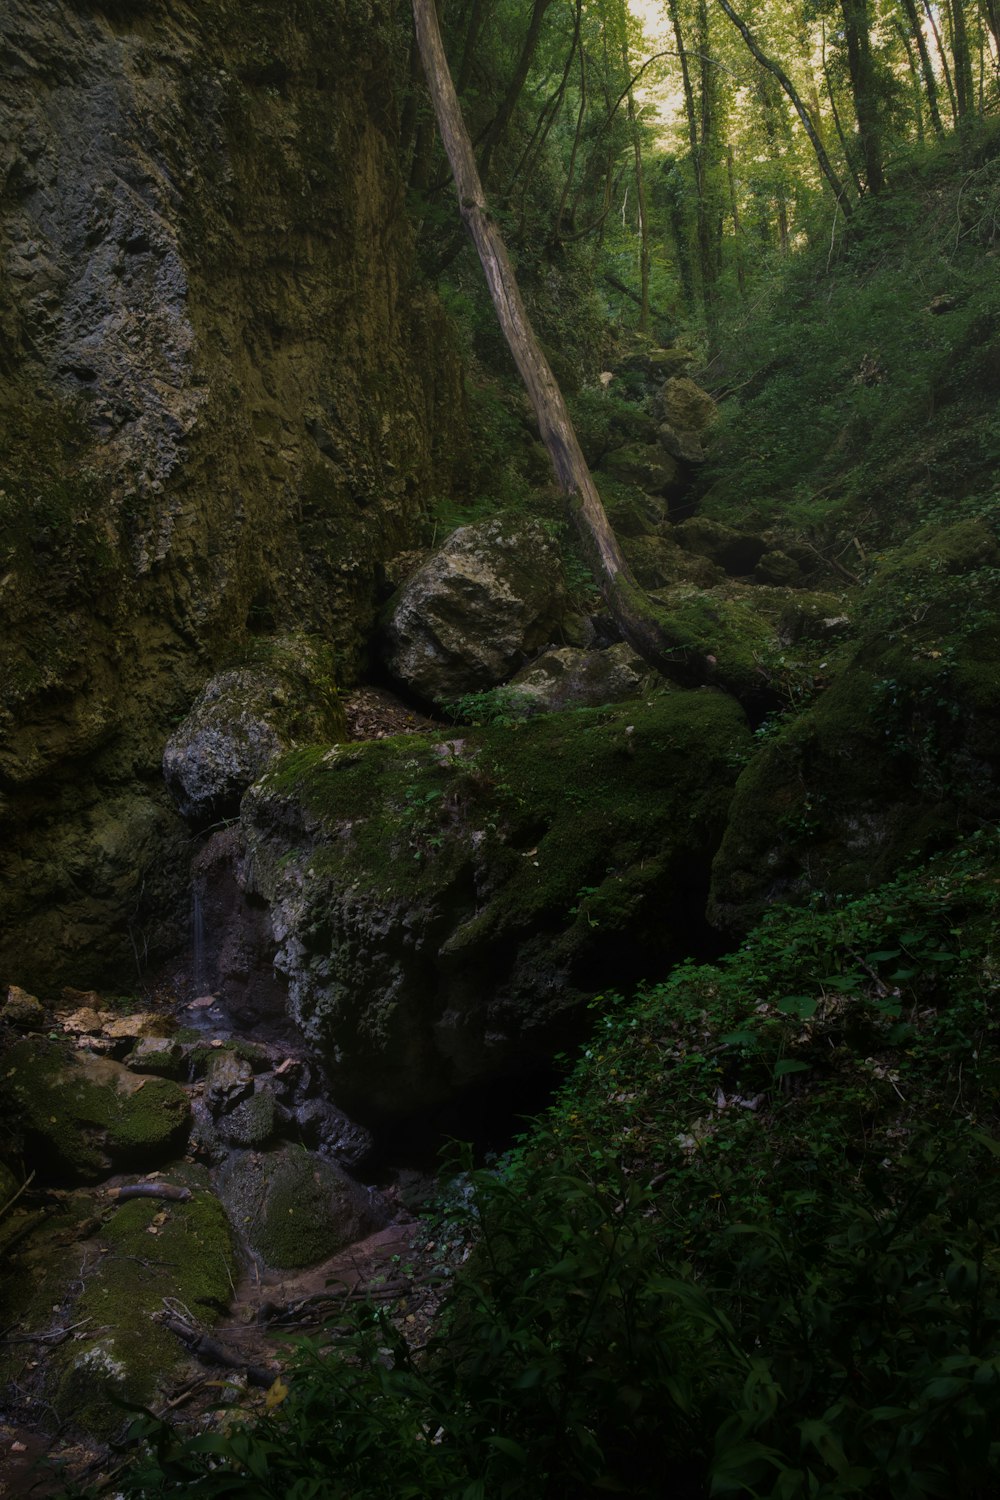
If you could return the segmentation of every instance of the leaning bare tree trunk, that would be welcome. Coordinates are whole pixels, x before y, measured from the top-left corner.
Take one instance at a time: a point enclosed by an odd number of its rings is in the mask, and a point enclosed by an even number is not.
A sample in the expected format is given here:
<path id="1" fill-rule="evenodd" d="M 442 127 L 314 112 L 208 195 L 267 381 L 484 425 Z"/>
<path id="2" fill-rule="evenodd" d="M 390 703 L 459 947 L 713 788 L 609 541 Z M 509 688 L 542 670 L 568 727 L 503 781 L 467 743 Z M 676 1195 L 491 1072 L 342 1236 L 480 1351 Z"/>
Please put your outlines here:
<path id="1" fill-rule="evenodd" d="M 440 33 L 434 0 L 412 0 L 418 46 L 441 135 L 455 180 L 462 217 L 476 247 L 504 335 L 533 404 L 541 434 L 586 553 L 610 610 L 623 634 L 636 651 L 666 675 L 684 681 L 705 680 L 710 665 L 671 635 L 658 611 L 637 584 L 620 549 L 586 463 L 561 392 L 532 329 L 504 243 L 488 211 L 471 144 L 458 103 Z"/>

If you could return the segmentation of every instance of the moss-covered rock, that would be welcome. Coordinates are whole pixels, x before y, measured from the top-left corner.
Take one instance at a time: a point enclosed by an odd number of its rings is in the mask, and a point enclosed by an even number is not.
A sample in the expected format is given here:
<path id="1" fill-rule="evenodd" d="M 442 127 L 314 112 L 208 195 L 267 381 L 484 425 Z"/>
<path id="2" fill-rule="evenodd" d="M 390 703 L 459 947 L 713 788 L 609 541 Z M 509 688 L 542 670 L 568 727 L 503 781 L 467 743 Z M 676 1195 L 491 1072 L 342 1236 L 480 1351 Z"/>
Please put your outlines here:
<path id="1" fill-rule="evenodd" d="M 750 736 L 734 700 L 705 688 L 612 708 L 540 716 L 512 729 L 471 729 L 442 742 L 416 737 L 300 753 L 279 764 L 244 799 L 242 819 L 257 890 L 268 901 L 279 948 L 275 964 L 288 976 L 290 1009 L 301 1029 L 323 1050 L 332 1072 L 334 1097 L 356 1116 L 400 1113 L 445 1098 L 485 1077 L 541 1059 L 581 1030 L 586 1001 L 604 984 L 624 985 L 688 951 L 701 917 L 705 875 Z"/>
<path id="2" fill-rule="evenodd" d="M 120 1402 L 148 1405 L 188 1364 L 181 1343 L 157 1318 L 166 1308 L 183 1309 L 200 1326 L 213 1324 L 230 1303 L 235 1273 L 233 1241 L 224 1210 L 210 1188 L 205 1170 L 188 1164 L 170 1170 L 165 1180 L 193 1191 L 189 1202 L 174 1202 L 145 1198 L 123 1202 L 103 1224 L 98 1234 L 105 1253 L 86 1262 L 83 1289 L 73 1305 L 73 1319 L 88 1329 L 83 1338 L 61 1346 L 52 1361 L 50 1400 L 58 1415 L 93 1436 L 111 1437 L 130 1421 Z"/>
<path id="3" fill-rule="evenodd" d="M 225 1140 L 236 1146 L 244 1148 L 257 1148 L 266 1144 L 275 1133 L 276 1119 L 276 1102 L 272 1091 L 266 1087 L 259 1087 L 251 1097 L 243 1100 L 230 1111 L 219 1118 L 216 1123 L 217 1132 Z"/>
<path id="4" fill-rule="evenodd" d="M 234 814 L 243 791 L 280 755 L 302 744 L 334 742 L 346 738 L 346 722 L 336 692 L 333 654 L 319 642 L 298 636 L 269 641 L 266 659 L 258 647 L 256 662 L 214 676 L 205 686 L 186 718 L 167 742 L 163 759 L 164 777 L 182 814 L 202 822 Z"/>
<path id="5" fill-rule="evenodd" d="M 390 1208 L 378 1194 L 355 1183 L 338 1166 L 299 1147 L 287 1147 L 265 1154 L 252 1152 L 230 1160 L 220 1176 L 220 1192 L 236 1230 L 269 1266 L 286 1269 L 311 1265 L 328 1258 L 390 1222 Z"/>
<path id="6" fill-rule="evenodd" d="M 5 181 L 18 186 L 0 202 L 0 256 L 7 271 L 0 321 L 4 374 L 0 396 L 0 770 L 0 972 L 44 993 L 63 980 L 96 984 L 177 951 L 188 915 L 189 839 L 159 779 L 163 745 L 209 676 L 246 655 L 247 644 L 304 630 L 331 643 L 348 680 L 365 656 L 389 557 L 424 540 L 427 495 L 451 495 L 467 430 L 456 338 L 433 292 L 418 284 L 398 153 L 398 24 L 386 7 L 308 0 L 277 13 L 262 0 L 218 0 L 209 6 L 65 4 L 12 0 L 0 12 L 0 38 L 20 59 L 0 99 Z"/>
<path id="7" fill-rule="evenodd" d="M 1000 806 L 1000 552 L 991 528 L 975 520 L 919 533 L 880 567 L 856 611 L 859 640 L 833 684 L 815 703 L 766 744 L 741 777 L 713 874 L 711 912 L 718 925 L 739 930 L 749 927 L 772 900 L 796 898 L 817 887 L 854 894 L 886 880 L 904 857 L 953 838 L 956 831 L 996 816 Z"/>
<path id="8" fill-rule="evenodd" d="M 136 1074 L 112 1060 L 83 1051 L 71 1051 L 61 1043 L 38 1037 L 18 1041 L 6 1054 L 0 1074 L 0 1104 L 23 1143 L 25 1155 L 41 1177 L 68 1174 L 77 1180 L 96 1181 L 112 1167 L 131 1164 L 154 1165 L 182 1144 L 191 1121 L 188 1097 L 182 1088 L 167 1079 Z"/>
<path id="9" fill-rule="evenodd" d="M 503 682 L 535 652 L 553 639 L 566 604 L 565 588 L 557 545 L 538 523 L 504 517 L 458 528 L 408 579 L 387 606 L 384 619 L 384 659 L 394 676 L 422 698 L 441 706 L 469 693 L 491 688 Z"/>

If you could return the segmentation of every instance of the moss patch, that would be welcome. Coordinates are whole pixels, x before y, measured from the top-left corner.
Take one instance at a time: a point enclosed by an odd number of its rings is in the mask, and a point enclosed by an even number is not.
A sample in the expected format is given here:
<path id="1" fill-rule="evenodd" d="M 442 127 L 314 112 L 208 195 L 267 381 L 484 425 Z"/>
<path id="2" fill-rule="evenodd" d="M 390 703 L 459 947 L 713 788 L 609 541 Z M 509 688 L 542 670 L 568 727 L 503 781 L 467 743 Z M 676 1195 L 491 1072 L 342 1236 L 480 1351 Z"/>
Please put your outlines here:
<path id="1" fill-rule="evenodd" d="M 213 1324 L 229 1304 L 235 1272 L 232 1239 L 224 1211 L 209 1188 L 206 1171 L 188 1164 L 170 1171 L 167 1180 L 191 1188 L 194 1196 L 185 1204 L 138 1198 L 122 1204 L 105 1223 L 99 1235 L 107 1250 L 98 1261 L 74 1307 L 74 1320 L 90 1319 L 98 1335 L 60 1349 L 53 1400 L 56 1411 L 90 1434 L 111 1437 L 127 1420 L 116 1400 L 148 1404 L 162 1380 L 175 1370 L 184 1357 L 176 1337 L 154 1319 L 167 1304 L 184 1306 L 199 1324 Z"/>
<path id="2" fill-rule="evenodd" d="M 63 1043 L 32 1037 L 17 1043 L 7 1052 L 0 1077 L 0 1103 L 23 1141 L 27 1158 L 40 1174 L 69 1173 L 82 1180 L 94 1180 L 105 1174 L 113 1162 L 122 1165 L 135 1161 L 147 1165 L 175 1149 L 185 1138 L 191 1111 L 185 1090 L 167 1079 L 136 1075 L 107 1059 L 69 1051 Z"/>
<path id="3" fill-rule="evenodd" d="M 297 1269 L 324 1260 L 384 1223 L 373 1210 L 364 1191 L 333 1164 L 299 1148 L 288 1147 L 265 1155 L 251 1153 L 230 1161 L 223 1174 L 220 1190 L 237 1230 L 269 1266 Z"/>
<path id="4" fill-rule="evenodd" d="M 723 826 L 732 785 L 751 743 L 742 712 L 733 700 L 708 689 L 673 693 L 610 708 L 543 715 L 514 727 L 486 726 L 437 741 L 418 736 L 295 754 L 279 764 L 244 799 L 243 820 L 258 883 L 287 939 L 280 961 L 289 972 L 291 1003 L 301 1026 L 329 1052 L 339 1088 L 390 1109 L 445 1095 L 496 1065 L 496 1057 L 543 1051 L 554 1042 L 569 1013 L 605 983 L 624 983 L 685 952 L 700 921 L 707 867 Z"/>

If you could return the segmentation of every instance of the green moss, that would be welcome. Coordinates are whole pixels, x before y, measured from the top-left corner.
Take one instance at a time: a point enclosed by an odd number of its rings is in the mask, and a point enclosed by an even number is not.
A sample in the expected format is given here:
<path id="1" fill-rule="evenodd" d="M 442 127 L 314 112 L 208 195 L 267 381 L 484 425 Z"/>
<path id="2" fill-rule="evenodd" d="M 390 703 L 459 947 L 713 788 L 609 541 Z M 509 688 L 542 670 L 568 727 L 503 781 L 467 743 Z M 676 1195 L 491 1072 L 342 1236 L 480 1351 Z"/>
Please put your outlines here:
<path id="1" fill-rule="evenodd" d="M 667 864 L 675 862 L 679 852 L 710 842 L 728 801 L 734 762 L 750 742 L 742 714 L 730 699 L 705 689 L 607 708 L 543 715 L 513 728 L 482 728 L 462 733 L 458 755 L 450 753 L 449 742 L 414 736 L 323 752 L 310 750 L 286 758 L 264 779 L 264 796 L 295 800 L 309 818 L 330 826 L 349 820 L 350 833 L 309 852 L 309 864 L 318 871 L 350 873 L 350 881 L 402 896 L 420 896 L 448 882 L 469 859 L 469 833 L 489 849 L 495 894 L 474 926 L 527 922 L 545 910 L 566 917 L 580 885 L 609 880 L 617 886 L 634 860 L 638 865 L 662 852 Z"/>
<path id="2" fill-rule="evenodd" d="M 52 1400 L 56 1410 L 83 1430 L 98 1437 L 111 1437 L 126 1421 L 119 1401 L 147 1404 L 184 1355 L 177 1339 L 154 1318 L 167 1306 L 186 1309 L 196 1323 L 212 1325 L 229 1304 L 235 1271 L 232 1240 L 225 1214 L 209 1188 L 206 1171 L 187 1164 L 169 1171 L 168 1181 L 191 1188 L 193 1198 L 185 1203 L 136 1198 L 121 1205 L 105 1224 L 100 1235 L 108 1250 L 98 1261 L 74 1307 L 74 1320 L 88 1320 L 99 1335 L 63 1347 L 58 1357 L 58 1376 Z"/>
<path id="3" fill-rule="evenodd" d="M 8 1051 L 0 1081 L 0 1101 L 14 1119 L 30 1159 L 40 1172 L 69 1172 L 88 1180 L 104 1174 L 111 1163 L 160 1158 L 183 1141 L 189 1124 L 190 1108 L 185 1090 L 167 1079 L 133 1075 L 119 1065 L 89 1055 L 82 1059 L 60 1043 L 32 1037 L 18 1043 Z"/>
<path id="4" fill-rule="evenodd" d="M 742 777 L 733 800 L 729 825 L 714 867 L 713 911 L 724 925 L 748 926 L 773 899 L 799 895 L 819 886 L 855 893 L 890 877 L 902 857 L 953 837 L 956 829 L 974 827 L 1000 812 L 1000 569 L 992 530 L 978 521 L 966 521 L 940 532 L 923 531 L 879 568 L 857 613 L 861 635 L 850 659 L 828 691 L 794 723 L 767 743 Z"/>
<path id="5" fill-rule="evenodd" d="M 372 1226 L 359 1211 L 361 1191 L 330 1163 L 293 1147 L 263 1155 L 248 1154 L 229 1162 L 221 1190 L 239 1231 L 269 1266 L 291 1269 L 318 1263 L 370 1231 Z"/>
<path id="6" fill-rule="evenodd" d="M 714 658 L 713 677 L 720 685 L 742 697 L 759 690 L 767 678 L 761 663 L 775 653 L 776 643 L 774 631 L 766 616 L 746 600 L 727 597 L 719 589 L 707 593 L 689 587 L 674 589 L 664 596 L 667 618 L 671 633 L 700 655 Z"/>

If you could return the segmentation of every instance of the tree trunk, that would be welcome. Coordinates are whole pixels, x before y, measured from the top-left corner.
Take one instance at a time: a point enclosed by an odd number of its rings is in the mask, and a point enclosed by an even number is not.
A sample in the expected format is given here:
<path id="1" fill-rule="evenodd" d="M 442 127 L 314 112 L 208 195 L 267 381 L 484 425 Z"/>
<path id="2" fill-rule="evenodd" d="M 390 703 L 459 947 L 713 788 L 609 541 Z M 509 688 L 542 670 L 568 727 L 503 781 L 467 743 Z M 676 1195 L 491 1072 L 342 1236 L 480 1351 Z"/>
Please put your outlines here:
<path id="1" fill-rule="evenodd" d="M 650 308 L 649 299 L 649 288 L 651 257 L 649 238 L 646 195 L 641 146 L 641 137 L 631 84 L 627 91 L 627 116 L 632 142 L 637 196 L 640 243 L 640 314 L 638 328 L 644 334 L 648 332 Z M 630 73 L 627 44 L 623 39 L 622 46 L 623 60 L 626 76 Z"/>
<path id="2" fill-rule="evenodd" d="M 624 637 L 638 653 L 669 677 L 688 682 L 703 681 L 711 665 L 670 634 L 665 621 L 635 581 L 618 544 L 584 458 L 562 394 L 534 334 L 504 244 L 487 207 L 471 143 L 455 94 L 433 0 L 413 0 L 413 13 L 422 62 L 441 136 L 454 176 L 461 214 L 479 255 L 501 327 L 532 402 L 542 436 L 575 525 L 605 599 Z"/>
<path id="3" fill-rule="evenodd" d="M 910 31 L 918 50 L 930 117 L 935 134 L 939 140 L 944 139 L 944 130 L 939 109 L 937 83 L 920 19 L 917 12 L 915 0 L 902 0 Z"/>
<path id="4" fill-rule="evenodd" d="M 732 7 L 728 0 L 719 0 L 720 5 L 731 21 L 741 33 L 750 51 L 760 64 L 775 77 L 796 110 L 811 143 L 818 163 L 846 217 L 850 216 L 851 206 L 847 193 L 832 166 L 813 122 L 804 104 L 787 75 L 779 65 L 764 54 L 746 24 Z"/>
<path id="5" fill-rule="evenodd" d="M 953 124 L 957 124 L 958 118 L 958 110 L 955 92 L 946 53 L 932 5 L 929 0 L 923 0 L 924 9 L 935 43 L 941 62 L 950 104 Z"/>
<path id="6" fill-rule="evenodd" d="M 872 195 L 881 192 L 884 186 L 882 151 L 881 113 L 877 96 L 874 59 L 871 51 L 870 20 L 868 0 L 840 0 L 844 22 L 847 57 L 867 189 Z"/>

